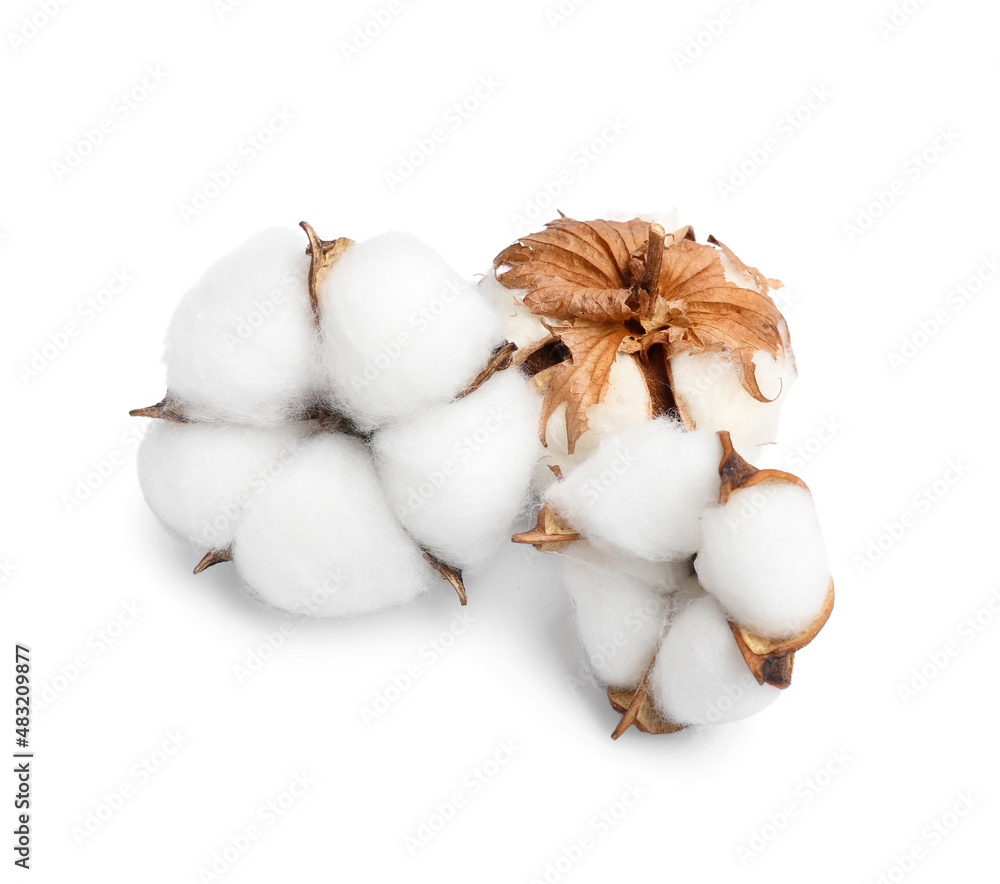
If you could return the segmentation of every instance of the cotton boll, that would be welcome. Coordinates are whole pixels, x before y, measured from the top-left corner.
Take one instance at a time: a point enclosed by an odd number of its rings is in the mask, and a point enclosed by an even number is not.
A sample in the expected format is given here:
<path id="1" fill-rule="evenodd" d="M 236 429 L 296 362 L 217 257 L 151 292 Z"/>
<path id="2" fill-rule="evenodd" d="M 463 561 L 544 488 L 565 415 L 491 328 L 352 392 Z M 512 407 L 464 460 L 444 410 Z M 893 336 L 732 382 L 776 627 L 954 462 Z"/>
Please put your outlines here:
<path id="1" fill-rule="evenodd" d="M 781 408 L 796 379 L 794 359 L 789 349 L 779 361 L 763 350 L 754 353 L 755 376 L 762 394 L 771 401 L 763 402 L 754 399 L 742 385 L 730 357 L 724 353 L 681 354 L 670 359 L 671 373 L 675 397 L 699 430 L 729 430 L 735 448 L 749 460 L 753 460 L 762 446 L 776 441 Z"/>
<path id="2" fill-rule="evenodd" d="M 723 450 L 716 434 L 706 431 L 685 432 L 680 425 L 666 419 L 656 419 L 604 441 L 596 452 L 562 481 L 550 487 L 546 501 L 564 521 L 594 543 L 653 561 L 681 558 L 695 554 L 701 543 L 700 515 L 718 500 L 720 482 L 718 472 Z"/>
<path id="3" fill-rule="evenodd" d="M 706 512 L 702 518 L 703 543 L 694 564 L 702 584 L 740 625 L 766 638 L 777 639 L 795 636 L 815 621 L 824 608 L 830 577 L 830 568 L 812 498 L 806 489 L 791 483 L 770 483 L 738 489 L 731 494 L 727 502 Z"/>
<path id="4" fill-rule="evenodd" d="M 560 560 L 560 570 L 564 584 L 573 601 L 576 627 L 594 674 L 602 683 L 617 687 L 634 687 L 640 682 L 655 653 L 666 621 L 669 604 L 663 593 L 654 586 L 618 573 L 609 565 L 601 566 L 568 558 Z"/>
<path id="5" fill-rule="evenodd" d="M 419 550 L 395 520 L 384 498 L 368 451 L 360 441 L 325 432 L 309 440 L 271 483 L 252 499 L 243 514 L 232 549 L 239 579 L 267 603 L 282 609 L 326 617 L 358 615 L 396 606 L 413 600 L 439 579 Z"/>
<path id="6" fill-rule="evenodd" d="M 321 288 L 322 350 L 333 398 L 363 429 L 369 430 L 405 416 L 422 413 L 427 407 L 452 399 L 474 379 L 504 338 L 498 318 L 472 285 L 460 279 L 434 250 L 405 233 L 388 233 L 351 247 L 332 267 Z"/>
<path id="7" fill-rule="evenodd" d="M 157 419 L 141 441 L 137 457 L 140 483 L 148 505 L 167 527 L 199 549 L 223 550 L 232 542 L 242 510 L 247 501 L 278 473 L 315 428 L 315 423 L 299 422 L 272 428 L 253 428 L 213 424 L 179 423 Z"/>
<path id="8" fill-rule="evenodd" d="M 566 404 L 560 404 L 553 412 L 546 425 L 546 455 L 544 463 L 558 465 L 564 476 L 575 469 L 595 451 L 603 440 L 631 429 L 646 425 L 652 418 L 652 406 L 646 383 L 636 361 L 631 355 L 619 354 L 609 372 L 607 392 L 603 400 L 587 409 L 588 428 L 577 441 L 573 454 L 569 454 L 566 424 Z"/>
<path id="9" fill-rule="evenodd" d="M 266 425 L 293 418 L 314 404 L 318 382 L 317 338 L 307 287 L 309 259 L 305 253 L 306 237 L 295 229 L 275 228 L 258 234 L 214 264 L 182 299 L 169 325 L 165 353 L 168 389 L 175 408 L 190 420 Z"/>
<path id="10" fill-rule="evenodd" d="M 390 505 L 408 532 L 439 559 L 463 570 L 489 561 L 510 538 L 515 522 L 526 508 L 532 472 L 541 450 L 538 434 L 540 401 L 529 388 L 529 382 L 512 368 L 498 373 L 470 395 L 377 431 L 372 441 L 380 475 Z"/>
<path id="11" fill-rule="evenodd" d="M 506 287 L 497 280 L 492 268 L 479 282 L 477 288 L 484 301 L 495 311 L 501 322 L 506 340 L 513 343 L 520 349 L 524 349 L 547 337 L 551 333 L 542 323 L 542 319 L 523 304 L 524 290 L 513 290 Z"/>
<path id="12" fill-rule="evenodd" d="M 672 722 L 684 725 L 712 725 L 735 721 L 757 713 L 776 700 L 781 690 L 767 684 L 759 685 L 751 674 L 735 640 L 724 611 L 715 599 L 705 595 L 691 599 L 673 618 L 660 647 L 649 681 L 649 691 L 658 710 Z"/>

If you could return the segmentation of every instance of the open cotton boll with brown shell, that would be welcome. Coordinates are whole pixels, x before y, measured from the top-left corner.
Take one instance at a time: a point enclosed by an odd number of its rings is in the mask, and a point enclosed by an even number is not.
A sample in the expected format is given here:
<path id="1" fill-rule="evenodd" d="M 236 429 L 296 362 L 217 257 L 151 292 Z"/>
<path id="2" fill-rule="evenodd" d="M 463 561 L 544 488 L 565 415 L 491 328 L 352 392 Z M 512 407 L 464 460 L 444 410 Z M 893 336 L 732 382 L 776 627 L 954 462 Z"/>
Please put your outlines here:
<path id="1" fill-rule="evenodd" d="M 378 480 L 368 449 L 359 441 L 334 433 L 321 433 L 305 442 L 281 473 L 247 504 L 233 543 L 233 558 L 239 577 L 253 593 L 276 608 L 323 617 L 347 617 L 386 609 L 409 602 L 441 581 L 419 549 L 394 518 Z"/>
<path id="2" fill-rule="evenodd" d="M 455 398 L 477 377 L 493 351 L 505 342 L 499 319 L 473 286 L 456 275 L 437 252 L 408 234 L 393 232 L 351 246 L 328 271 L 319 292 L 323 355 L 333 400 L 361 429 L 370 430 Z"/>
<path id="3" fill-rule="evenodd" d="M 201 550 L 223 550 L 233 541 L 244 504 L 276 475 L 315 429 L 315 422 L 298 422 L 275 427 L 250 427 L 203 423 L 184 423 L 156 420 L 142 439 L 137 455 L 139 479 L 147 503 L 160 520 L 173 532 Z"/>
<path id="4" fill-rule="evenodd" d="M 668 232 L 662 225 L 637 218 L 624 222 L 599 220 L 583 222 L 564 217 L 504 249 L 493 262 L 496 279 L 511 291 L 519 339 L 529 342 L 527 308 L 550 333 L 523 347 L 518 359 L 537 378 L 544 397 L 542 434 L 557 461 L 564 453 L 572 455 L 588 434 L 614 433 L 640 418 L 678 414 L 688 428 L 725 429 L 754 446 L 771 440 L 782 397 L 792 381 L 794 366 L 786 325 L 768 292 L 781 284 L 766 278 L 713 238 L 698 244 L 690 227 Z M 609 396 L 631 406 L 612 410 L 602 424 L 592 417 Z M 557 411 L 566 433 L 549 436 Z M 709 357 L 683 361 L 674 380 L 673 367 L 685 355 Z M 770 397 L 758 383 L 757 371 L 766 386 L 778 388 Z M 616 371 L 623 361 L 632 364 L 633 372 Z M 635 382 L 635 373 L 642 377 L 645 392 Z M 734 399 L 733 381 L 743 392 Z M 761 408 L 746 407 L 743 397 Z M 627 383 L 627 393 L 614 390 Z"/>
<path id="5" fill-rule="evenodd" d="M 514 369 L 496 373 L 473 393 L 377 431 L 372 440 L 378 471 L 390 506 L 408 532 L 440 560 L 462 570 L 488 563 L 509 539 L 514 523 L 527 507 L 532 473 L 540 451 L 537 432 L 540 403 L 528 386 L 528 381 Z"/>
<path id="6" fill-rule="evenodd" d="M 755 714 L 774 702 L 781 693 L 779 689 L 768 684 L 758 684 L 751 675 L 735 641 L 725 613 L 716 600 L 700 592 L 695 581 L 688 594 L 688 601 L 674 612 L 649 677 L 649 695 L 659 712 L 669 721 L 680 726 L 721 724 L 738 720 Z"/>
<path id="7" fill-rule="evenodd" d="M 307 287 L 309 263 L 301 230 L 276 228 L 257 234 L 212 265 L 184 297 L 173 315 L 168 331 L 165 352 L 169 409 L 189 420 L 271 425 L 298 417 L 315 405 L 321 378 L 318 366 L 318 339 Z"/>
<path id="8" fill-rule="evenodd" d="M 773 639 L 789 638 L 804 631 L 821 616 L 828 601 L 830 581 L 830 570 L 820 526 L 811 495 L 802 485 L 790 482 L 754 485 L 734 490 L 724 504 L 709 509 L 702 517 L 702 544 L 694 563 L 701 583 L 739 624 L 759 635 Z"/>
<path id="9" fill-rule="evenodd" d="M 701 546 L 700 515 L 719 500 L 719 465 L 723 451 L 717 434 L 699 430 L 688 432 L 678 423 L 661 417 L 604 440 L 597 451 L 561 481 L 548 488 L 546 502 L 564 523 L 574 528 L 595 545 L 614 548 L 625 554 L 653 561 L 691 557 Z"/>

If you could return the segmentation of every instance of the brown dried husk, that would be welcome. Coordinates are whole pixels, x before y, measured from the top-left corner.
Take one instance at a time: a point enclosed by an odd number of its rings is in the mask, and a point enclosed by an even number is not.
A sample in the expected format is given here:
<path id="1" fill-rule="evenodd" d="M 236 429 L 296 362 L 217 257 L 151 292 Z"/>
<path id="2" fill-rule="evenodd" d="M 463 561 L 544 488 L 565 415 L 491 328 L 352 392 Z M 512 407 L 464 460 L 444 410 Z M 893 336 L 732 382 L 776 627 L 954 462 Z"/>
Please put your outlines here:
<path id="1" fill-rule="evenodd" d="M 724 352 L 730 355 L 742 385 L 757 401 L 768 402 L 757 384 L 752 356 L 760 349 L 779 359 L 787 342 L 787 327 L 767 291 L 775 283 L 741 262 L 730 249 L 710 236 L 709 244 L 697 244 L 690 226 L 668 234 L 658 225 L 635 219 L 627 222 L 577 221 L 564 216 L 546 225 L 545 230 L 522 238 L 501 252 L 494 261 L 495 277 L 506 287 L 525 291 L 524 304 L 539 317 L 551 335 L 534 346 L 523 360 L 544 352 L 551 354 L 553 340 L 565 346 L 565 356 L 549 377 L 540 422 L 540 435 L 544 444 L 547 423 L 556 409 L 564 403 L 569 453 L 588 427 L 587 410 L 607 396 L 610 369 L 621 352 L 637 357 L 657 413 L 678 412 L 689 428 L 694 428 L 689 412 L 673 395 L 669 364 L 674 356 L 685 353 Z M 725 255 L 756 290 L 727 281 L 721 255 Z"/>

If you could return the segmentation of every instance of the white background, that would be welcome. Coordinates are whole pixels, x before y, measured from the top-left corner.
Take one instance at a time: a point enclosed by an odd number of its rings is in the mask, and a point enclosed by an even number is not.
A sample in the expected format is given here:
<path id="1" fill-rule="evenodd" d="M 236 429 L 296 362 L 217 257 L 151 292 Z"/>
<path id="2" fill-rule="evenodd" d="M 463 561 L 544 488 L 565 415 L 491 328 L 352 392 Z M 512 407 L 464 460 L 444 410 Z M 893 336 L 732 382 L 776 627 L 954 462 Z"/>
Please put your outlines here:
<path id="1" fill-rule="evenodd" d="M 13 800 L 0 800 L 4 868 L 33 881 L 194 882 L 253 823 L 262 833 L 219 881 L 533 881 L 587 836 L 590 847 L 547 880 L 817 881 L 987 880 L 1000 788 L 995 734 L 998 592 L 995 446 L 997 281 L 967 301 L 955 290 L 997 257 L 997 6 L 981 2 L 859 2 L 590 2 L 552 4 L 400 0 L 387 27 L 358 52 L 343 49 L 386 3 L 265 2 L 67 3 L 47 22 L 41 3 L 11 0 L 0 15 L 3 140 L 0 185 L 4 502 L 0 527 L 0 692 L 14 700 L 13 644 L 33 649 L 33 871 L 12 869 Z M 650 211 L 674 205 L 702 237 L 713 232 L 796 294 L 787 312 L 801 372 L 772 462 L 796 467 L 815 492 L 833 563 L 839 601 L 827 629 L 797 660 L 794 686 L 763 715 L 708 733 L 608 738 L 617 718 L 597 688 L 574 681 L 581 669 L 564 594 L 539 554 L 512 549 L 489 572 L 468 575 L 470 625 L 455 626 L 460 610 L 449 587 L 409 608 L 350 622 L 295 622 L 280 651 L 241 684 L 234 670 L 288 620 L 241 597 L 227 565 L 191 577 L 198 554 L 173 544 L 143 504 L 133 468 L 141 422 L 125 414 L 162 396 L 161 340 L 178 298 L 209 263 L 259 229 L 309 220 L 326 239 L 404 228 L 436 246 L 466 276 L 484 272 L 500 248 L 562 211 L 589 219 L 611 209 Z M 366 725 L 361 711 L 413 664 L 421 674 L 378 720 Z M 466 804 L 418 851 L 406 844 L 457 791 Z M 82 844 L 73 832 L 125 785 L 133 796 Z M 233 159 L 240 171 L 196 216 L 182 210 Z M 314 783 L 276 819 L 265 808 L 303 771 Z M 22 369 L 73 321 L 79 332 L 31 377 Z M 279 110 L 294 117 L 261 153 L 245 145 Z M 72 170 L 58 167 L 104 117 L 112 127 Z M 96 315 L 85 306 L 119 270 L 133 279 Z M 596 821 L 632 786 L 643 796 L 606 832 Z M 437 127 L 445 136 L 411 175 L 398 165 Z M 184 744 L 150 775 L 138 769 L 175 731 Z M 505 740 L 517 748 L 484 784 L 470 785 Z M 464 631 L 433 664 L 428 643 L 452 629 Z M 483 80 L 480 105 L 463 120 L 452 112 Z M 119 96 L 144 86 L 156 85 L 125 117 Z M 14 751 L 11 712 L 0 720 L 1 751 Z M 923 666 L 933 677 L 905 698 L 901 690 Z M 77 484 L 103 468 L 96 490 L 80 501 Z M 945 816 L 965 794 L 974 806 L 961 820 Z M 123 628 L 110 626 L 130 604 L 139 611 Z M 924 828 L 945 817 L 944 836 Z"/>

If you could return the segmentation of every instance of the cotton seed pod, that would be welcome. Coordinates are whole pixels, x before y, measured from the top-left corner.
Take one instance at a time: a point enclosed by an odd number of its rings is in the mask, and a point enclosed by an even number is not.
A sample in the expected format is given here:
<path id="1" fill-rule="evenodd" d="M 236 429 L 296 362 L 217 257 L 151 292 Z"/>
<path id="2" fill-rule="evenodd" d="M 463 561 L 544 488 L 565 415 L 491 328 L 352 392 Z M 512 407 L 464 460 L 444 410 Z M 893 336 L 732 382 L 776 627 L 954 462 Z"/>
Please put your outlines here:
<path id="1" fill-rule="evenodd" d="M 405 233 L 388 233 L 354 245 L 335 264 L 319 286 L 322 356 L 327 369 L 331 399 L 363 430 L 368 431 L 451 400 L 465 390 L 483 368 L 491 353 L 505 344 L 499 320 L 474 287 L 457 276 L 434 250 Z"/>
<path id="2" fill-rule="evenodd" d="M 381 480 L 392 510 L 409 533 L 439 559 L 462 570 L 483 565 L 493 558 L 509 537 L 513 525 L 527 507 L 531 476 L 540 451 L 536 433 L 540 404 L 528 386 L 528 381 L 513 369 L 495 374 L 472 394 L 391 425 L 373 434 L 372 443 Z"/>
<path id="3" fill-rule="evenodd" d="M 186 294 L 174 314 L 168 330 L 165 354 L 168 394 L 164 404 L 169 412 L 191 421 L 221 421 L 240 424 L 272 425 L 298 417 L 315 406 L 321 378 L 317 362 L 318 342 L 307 286 L 310 263 L 301 231 L 277 227 L 258 234 L 216 262 Z"/>
<path id="4" fill-rule="evenodd" d="M 256 495 L 245 508 L 233 543 L 232 557 L 241 581 L 257 596 L 277 608 L 322 617 L 346 617 L 382 610 L 410 602 L 439 581 L 434 569 L 396 521 L 381 489 L 369 451 L 360 441 L 334 433 L 322 433 L 306 441 L 277 477 Z"/>
<path id="5" fill-rule="evenodd" d="M 697 243 L 689 227 L 667 234 L 661 225 L 642 220 L 580 222 L 564 217 L 549 223 L 544 231 L 523 238 L 500 253 L 493 264 L 496 281 L 511 291 L 510 326 L 522 348 L 518 359 L 538 380 L 545 400 L 540 431 L 554 463 L 565 473 L 579 464 L 573 455 L 589 434 L 612 434 L 642 419 L 671 414 L 683 421 L 688 429 L 729 430 L 748 453 L 774 440 L 778 412 L 796 374 L 787 328 L 768 292 L 781 284 L 744 265 L 727 247 L 710 236 L 708 244 Z M 613 409 L 601 421 L 592 415 L 608 398 L 627 407 Z M 632 364 L 644 380 L 644 391 L 634 383 L 634 371 L 616 370 L 623 362 Z M 527 309 L 549 333 L 531 332 Z M 503 303 L 491 283 L 485 285 L 495 304 Z M 564 434 L 553 429 L 557 420 L 565 427 Z"/>
<path id="6" fill-rule="evenodd" d="M 759 685 L 750 673 L 733 637 L 726 614 L 715 599 L 703 594 L 691 600 L 674 614 L 650 673 L 648 687 L 650 696 L 657 711 L 675 726 L 718 725 L 748 717 L 764 709 L 776 700 L 782 691 L 768 684 Z"/>
<path id="7" fill-rule="evenodd" d="M 157 421 L 149 428 L 139 447 L 137 461 L 140 483 L 147 503 L 160 520 L 174 533 L 200 550 L 224 550 L 232 543 L 244 506 L 275 474 L 279 473 L 305 440 L 316 430 L 316 422 L 299 422 L 276 427 L 229 426 L 211 423 L 187 423 Z"/>
<path id="8" fill-rule="evenodd" d="M 828 620 L 834 604 L 834 588 L 819 523 L 808 488 L 798 477 L 778 470 L 758 470 L 740 457 L 727 433 L 720 433 L 724 456 L 720 468 L 720 505 L 706 512 L 703 518 L 703 544 L 694 563 L 702 585 L 717 598 L 729 614 L 738 645 L 758 681 L 788 687 L 794 653 L 812 641 Z"/>
<path id="9" fill-rule="evenodd" d="M 667 625 L 660 643 L 648 631 L 623 659 L 629 666 L 608 667 L 598 675 L 606 681 L 609 700 L 622 717 L 612 736 L 617 739 L 632 724 L 649 733 L 672 733 L 694 724 L 719 724 L 755 713 L 774 697 L 760 686 L 776 690 L 789 687 L 795 654 L 816 636 L 833 610 L 833 586 L 810 498 L 801 480 L 781 471 L 758 470 L 734 451 L 730 433 L 689 432 L 662 418 L 628 434 L 650 445 L 622 463 L 648 465 L 632 486 L 608 467 L 607 453 L 617 441 L 605 439 L 597 453 L 569 476 L 553 485 L 534 530 L 515 536 L 513 540 L 583 560 L 562 566 L 570 584 L 580 583 L 585 612 L 597 612 L 578 621 L 584 643 L 600 650 L 616 610 L 648 591 L 648 569 L 655 566 L 651 555 L 638 556 L 627 548 L 658 541 L 660 534 L 692 532 L 686 549 L 696 553 L 692 563 L 679 548 L 675 567 L 686 569 L 690 579 L 664 597 L 670 601 Z M 699 476 L 699 506 L 684 513 L 682 501 L 695 499 L 663 484 L 663 474 L 678 474 L 683 484 Z M 580 507 L 592 460 L 606 479 L 607 500 L 599 496 Z M 615 564 L 595 583 L 593 556 Z M 779 500 L 768 516 L 757 500 L 740 496 L 764 490 L 763 504 Z M 761 615 L 782 626 L 781 631 L 761 634 Z M 586 542 L 595 536 L 594 523 L 606 534 L 603 549 Z M 733 519 L 748 521 L 753 527 L 743 534 Z M 692 655 L 698 670 L 692 676 L 684 655 Z M 678 439 L 687 441 L 690 449 L 670 449 Z M 698 616 L 683 614 L 699 599 Z M 563 489 L 576 487 L 575 493 L 564 500 Z M 780 548 L 790 542 L 802 555 Z M 716 436 L 712 446 L 696 441 Z M 704 461 L 696 468 L 691 451 Z M 618 453 L 632 451 L 618 441 Z M 672 506 L 656 508 L 666 498 Z M 722 689 L 727 698 L 716 702 Z"/>

